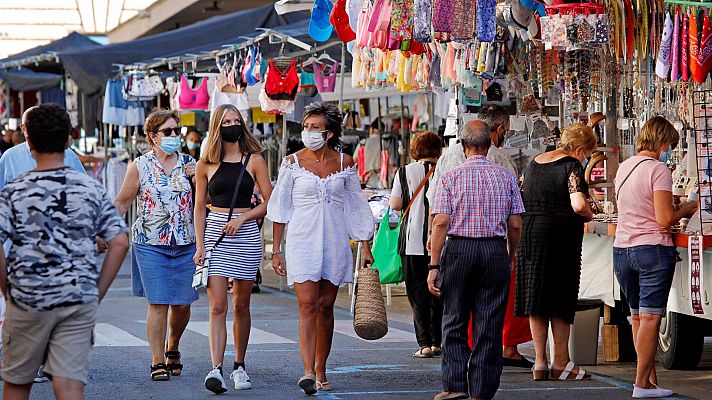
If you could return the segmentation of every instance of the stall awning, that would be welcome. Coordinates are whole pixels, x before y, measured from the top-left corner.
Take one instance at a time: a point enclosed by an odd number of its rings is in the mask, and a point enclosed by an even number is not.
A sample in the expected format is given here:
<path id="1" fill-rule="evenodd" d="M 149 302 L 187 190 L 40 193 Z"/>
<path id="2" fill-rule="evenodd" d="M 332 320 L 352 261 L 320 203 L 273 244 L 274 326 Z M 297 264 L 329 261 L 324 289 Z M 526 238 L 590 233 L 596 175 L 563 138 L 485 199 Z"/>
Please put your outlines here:
<path id="1" fill-rule="evenodd" d="M 18 91 L 42 90 L 58 86 L 63 77 L 62 75 L 50 73 L 37 72 L 27 69 L 16 70 L 18 69 L 8 70 L 0 69 L 0 79 L 6 83 L 11 89 Z"/>
<path id="2" fill-rule="evenodd" d="M 28 58 L 49 53 L 60 53 L 64 51 L 85 51 L 102 46 L 90 38 L 82 34 L 75 32 L 73 32 L 62 38 L 41 46 L 36 47 L 0 60 L 0 64 L 4 63 Z"/>
<path id="3" fill-rule="evenodd" d="M 274 28 L 308 19 L 308 14 L 302 13 L 279 16 L 271 3 L 261 7 L 216 17 L 179 29 L 128 42 L 114 44 L 87 51 L 62 54 L 61 60 L 67 70 L 83 92 L 91 94 L 99 92 L 107 80 L 116 74 L 116 68 L 112 64 L 129 64 L 141 61 L 178 54 L 185 54 L 187 49 L 220 48 L 222 44 L 241 43 L 241 36 L 252 34 L 258 28 Z"/>

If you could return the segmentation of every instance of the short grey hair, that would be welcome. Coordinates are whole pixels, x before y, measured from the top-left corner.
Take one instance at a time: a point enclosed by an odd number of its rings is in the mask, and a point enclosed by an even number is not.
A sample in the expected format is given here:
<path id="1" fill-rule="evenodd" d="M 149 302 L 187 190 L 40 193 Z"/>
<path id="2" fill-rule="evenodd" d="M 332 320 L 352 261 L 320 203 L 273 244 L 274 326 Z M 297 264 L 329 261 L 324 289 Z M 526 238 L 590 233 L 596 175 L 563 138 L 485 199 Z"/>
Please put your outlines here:
<path id="1" fill-rule="evenodd" d="M 464 127 L 460 140 L 464 147 L 473 148 L 489 149 L 492 142 L 490 135 L 490 127 L 484 121 L 474 120 L 467 123 Z"/>
<path id="2" fill-rule="evenodd" d="M 484 122 L 489 126 L 491 130 L 497 129 L 501 125 L 506 124 L 509 120 L 509 115 L 506 110 L 502 107 L 497 105 L 490 105 L 484 107 L 479 111 L 477 115 L 477 119 Z"/>

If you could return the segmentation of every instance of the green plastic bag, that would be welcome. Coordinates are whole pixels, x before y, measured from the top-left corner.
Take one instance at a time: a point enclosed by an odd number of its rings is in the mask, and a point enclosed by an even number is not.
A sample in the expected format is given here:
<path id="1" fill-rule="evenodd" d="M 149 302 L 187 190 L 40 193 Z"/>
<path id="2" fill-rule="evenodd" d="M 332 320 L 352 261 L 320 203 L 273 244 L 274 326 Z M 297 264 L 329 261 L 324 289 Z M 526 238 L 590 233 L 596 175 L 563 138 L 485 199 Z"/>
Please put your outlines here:
<path id="1" fill-rule="evenodd" d="M 398 245 L 401 221 L 399 221 L 398 225 L 392 230 L 389 225 L 390 207 L 388 207 L 375 236 L 372 252 L 374 259 L 374 263 L 373 267 L 379 270 L 380 280 L 380 284 L 392 284 L 399 283 L 404 281 L 401 258 L 398 252 Z"/>

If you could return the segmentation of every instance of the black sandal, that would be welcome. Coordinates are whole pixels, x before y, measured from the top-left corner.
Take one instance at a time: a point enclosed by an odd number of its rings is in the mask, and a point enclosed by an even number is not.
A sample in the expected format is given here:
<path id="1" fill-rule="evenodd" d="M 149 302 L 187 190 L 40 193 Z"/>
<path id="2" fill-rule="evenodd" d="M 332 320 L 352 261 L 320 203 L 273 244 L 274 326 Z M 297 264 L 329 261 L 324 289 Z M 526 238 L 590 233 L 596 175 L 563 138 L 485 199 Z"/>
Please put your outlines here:
<path id="1" fill-rule="evenodd" d="M 151 381 L 168 381 L 170 378 L 170 373 L 167 365 L 163 363 L 159 363 L 150 367 L 151 371 Z"/>
<path id="2" fill-rule="evenodd" d="M 182 374 L 183 364 L 179 362 L 177 363 L 167 363 L 167 369 L 172 376 L 178 376 Z M 171 360 L 181 360 L 181 353 L 178 351 L 166 351 L 165 354 L 166 361 Z"/>

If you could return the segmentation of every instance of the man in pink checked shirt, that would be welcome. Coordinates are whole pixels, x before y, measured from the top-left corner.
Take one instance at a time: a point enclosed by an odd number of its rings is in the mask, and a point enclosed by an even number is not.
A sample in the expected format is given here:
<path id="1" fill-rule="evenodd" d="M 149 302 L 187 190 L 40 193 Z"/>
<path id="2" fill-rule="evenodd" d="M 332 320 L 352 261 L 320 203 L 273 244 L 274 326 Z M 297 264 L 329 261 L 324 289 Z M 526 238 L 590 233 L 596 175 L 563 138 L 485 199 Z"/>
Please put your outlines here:
<path id="1" fill-rule="evenodd" d="M 431 292 L 441 297 L 443 304 L 443 393 L 436 396 L 434 400 L 453 399 L 491 399 L 498 390 L 503 365 L 502 354 L 502 330 L 509 290 L 511 265 L 521 234 L 521 215 L 524 209 L 516 177 L 509 171 L 488 161 L 486 157 L 491 144 L 490 129 L 483 121 L 471 121 L 464 127 L 461 140 L 467 159 L 463 165 L 445 174 L 440 182 L 432 212 L 434 216 L 431 240 L 431 261 L 428 283 Z M 470 350 L 467 341 L 467 331 L 471 314 L 477 323 L 474 327 L 474 350 Z"/>

